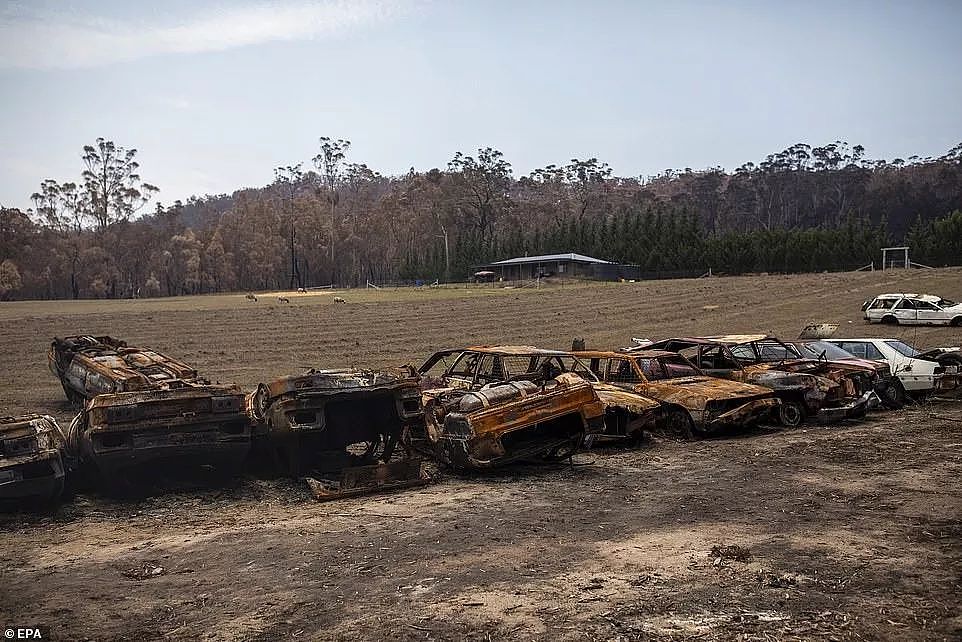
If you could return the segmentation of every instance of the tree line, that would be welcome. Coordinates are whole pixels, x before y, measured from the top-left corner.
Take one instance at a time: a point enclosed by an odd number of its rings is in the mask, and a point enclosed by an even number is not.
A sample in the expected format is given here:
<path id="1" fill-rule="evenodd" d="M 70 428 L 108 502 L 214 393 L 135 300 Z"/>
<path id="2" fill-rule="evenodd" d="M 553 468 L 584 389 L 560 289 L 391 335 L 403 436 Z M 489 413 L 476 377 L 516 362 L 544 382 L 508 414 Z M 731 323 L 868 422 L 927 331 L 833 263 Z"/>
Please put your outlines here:
<path id="1" fill-rule="evenodd" d="M 571 251 L 641 266 L 644 271 L 712 270 L 717 273 L 784 272 L 852 269 L 878 260 L 882 245 L 907 242 L 915 261 L 932 266 L 962 263 L 962 143 L 938 158 L 867 160 L 863 147 L 838 141 L 820 147 L 798 144 L 730 172 L 719 168 L 670 170 L 648 177 L 617 177 L 606 163 L 593 158 L 546 166 L 518 178 L 500 151 L 486 147 L 473 154 L 456 153 L 446 167 L 388 177 L 350 158 L 351 141 L 322 137 L 312 161 L 275 168 L 272 184 L 223 195 L 195 197 L 143 212 L 160 190 L 141 178 L 135 151 L 101 138 L 82 150 L 79 181 L 42 180 L 28 211 L 0 207 L 0 298 L 56 298 L 157 296 L 421 280 L 463 281 L 484 263 L 515 256 Z"/>

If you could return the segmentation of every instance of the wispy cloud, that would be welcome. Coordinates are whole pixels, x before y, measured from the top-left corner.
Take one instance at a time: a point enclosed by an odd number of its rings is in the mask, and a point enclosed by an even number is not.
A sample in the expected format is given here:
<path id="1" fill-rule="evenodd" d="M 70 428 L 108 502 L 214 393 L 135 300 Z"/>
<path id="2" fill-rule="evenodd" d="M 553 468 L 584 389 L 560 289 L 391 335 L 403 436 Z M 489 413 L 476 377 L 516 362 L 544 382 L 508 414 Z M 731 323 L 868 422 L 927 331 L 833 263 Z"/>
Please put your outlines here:
<path id="1" fill-rule="evenodd" d="M 0 12 L 0 68 L 26 68 L 30 69 L 90 67 L 158 55 L 210 52 L 275 41 L 312 39 L 336 34 L 353 27 L 383 20 L 395 16 L 402 9 L 399 0 L 303 0 L 292 3 L 265 2 L 214 9 L 163 24 L 152 24 L 145 21 L 120 21 L 100 16 L 82 16 L 32 11 L 28 8 Z"/>

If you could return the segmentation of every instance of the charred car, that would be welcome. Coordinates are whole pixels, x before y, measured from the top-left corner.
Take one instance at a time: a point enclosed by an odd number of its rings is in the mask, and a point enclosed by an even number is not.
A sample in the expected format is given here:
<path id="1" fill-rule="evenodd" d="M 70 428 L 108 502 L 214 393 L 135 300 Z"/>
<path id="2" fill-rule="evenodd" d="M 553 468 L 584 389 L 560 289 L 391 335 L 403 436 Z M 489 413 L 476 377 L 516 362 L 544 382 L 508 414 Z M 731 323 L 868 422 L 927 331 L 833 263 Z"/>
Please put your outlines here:
<path id="1" fill-rule="evenodd" d="M 197 371 L 188 365 L 150 349 L 130 347 L 123 341 L 107 336 L 95 336 L 79 335 L 62 338 L 54 338 L 48 354 L 48 365 L 51 372 L 59 378 L 68 400 L 77 405 L 99 394 L 158 389 L 181 385 L 185 381 L 197 381 Z"/>
<path id="2" fill-rule="evenodd" d="M 36 414 L 23 416 L 0 418 L 0 499 L 7 503 L 18 503 L 30 501 L 51 502 L 59 498 L 64 488 L 66 470 L 63 452 L 64 436 L 55 419 L 50 416 Z"/>
<path id="3" fill-rule="evenodd" d="M 309 475 L 311 490 L 319 500 L 426 483 L 430 480 L 423 471 L 420 459 L 404 456 L 403 437 L 407 431 L 423 431 L 424 420 L 418 376 L 411 367 L 380 371 L 351 369 L 333 370 L 314 370 L 262 384 L 248 397 L 247 406 L 254 423 L 258 441 L 271 453 L 277 468 L 292 476 Z"/>
<path id="4" fill-rule="evenodd" d="M 68 451 L 75 455 L 82 470 L 98 476 L 109 487 L 124 491 L 133 483 L 151 479 L 187 476 L 199 472 L 228 476 L 240 473 L 251 446 L 251 426 L 245 410 L 245 396 L 237 386 L 185 384 L 174 389 L 125 392 L 98 395 L 88 402 L 71 424 L 66 434 Z"/>
<path id="5" fill-rule="evenodd" d="M 836 362 L 850 362 L 864 367 L 872 372 L 872 383 L 873 389 L 883 405 L 890 409 L 900 409 L 905 403 L 906 391 L 900 379 L 895 375 L 887 362 L 877 361 L 857 357 L 829 341 L 823 340 L 804 340 L 800 339 L 789 343 L 799 358 L 815 359 Z"/>
<path id="6" fill-rule="evenodd" d="M 628 351 L 587 351 L 573 353 L 586 363 L 600 380 L 624 390 L 657 400 L 661 406 L 660 426 L 670 435 L 684 438 L 710 434 L 729 427 L 751 425 L 770 418 L 779 401 L 770 389 L 749 384 L 706 376 L 685 357 L 677 353 L 660 350 Z"/>
<path id="7" fill-rule="evenodd" d="M 604 432 L 605 409 L 588 378 L 595 379 L 585 366 L 570 354 L 526 346 L 480 346 L 434 353 L 420 368 L 426 419 L 423 433 L 409 433 L 412 446 L 427 452 L 456 469 L 487 469 L 520 460 L 557 460 L 569 457 L 579 449 L 586 434 Z"/>
<path id="8" fill-rule="evenodd" d="M 628 350 L 664 350 L 681 353 L 708 375 L 762 386 L 774 390 L 781 403 L 777 408 L 778 419 L 785 426 L 797 426 L 810 416 L 824 422 L 836 421 L 864 416 L 869 407 L 878 402 L 872 386 L 873 370 L 850 362 L 831 362 L 814 359 L 800 359 L 790 347 L 776 338 L 765 335 L 729 335 L 725 336 L 667 339 Z"/>

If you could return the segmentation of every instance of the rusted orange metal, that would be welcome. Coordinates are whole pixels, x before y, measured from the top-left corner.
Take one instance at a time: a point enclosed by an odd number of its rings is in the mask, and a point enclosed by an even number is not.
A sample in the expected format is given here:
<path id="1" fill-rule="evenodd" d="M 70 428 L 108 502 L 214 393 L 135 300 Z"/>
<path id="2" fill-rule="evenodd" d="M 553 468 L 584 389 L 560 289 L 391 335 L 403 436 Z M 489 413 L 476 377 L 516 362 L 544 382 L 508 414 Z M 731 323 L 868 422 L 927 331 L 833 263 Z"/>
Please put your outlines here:
<path id="1" fill-rule="evenodd" d="M 582 375 L 592 377 L 586 367 L 568 353 L 525 346 L 475 346 L 463 349 L 437 352 L 419 370 L 424 376 L 424 403 L 427 420 L 424 434 L 411 434 L 411 444 L 456 468 L 467 469 L 490 468 L 523 459 L 557 459 L 569 456 L 578 450 L 586 434 L 603 432 L 604 406 L 591 384 Z M 443 365 L 443 372 L 433 376 L 429 374 L 438 365 Z"/>
<path id="2" fill-rule="evenodd" d="M 150 390 L 98 395 L 88 402 L 71 424 L 67 432 L 68 449 L 77 455 L 80 465 L 118 483 L 145 476 L 178 475 L 200 468 L 213 469 L 227 475 L 239 472 L 248 454 L 251 444 L 251 427 L 244 408 L 244 396 L 239 387 L 195 384 L 168 390 Z"/>
<path id="3" fill-rule="evenodd" d="M 64 456 L 64 435 L 56 420 L 50 416 L 35 414 L 15 417 L 0 417 L 0 500 L 7 502 L 48 502 L 57 500 L 63 491 L 66 471 Z"/>
<path id="4" fill-rule="evenodd" d="M 692 429 L 698 433 L 707 433 L 726 426 L 745 425 L 767 419 L 779 402 L 770 389 L 739 382 L 708 377 L 681 355 L 664 351 L 580 351 L 573 353 L 589 366 L 596 376 L 607 385 L 614 385 L 641 399 L 655 400 L 661 407 L 661 418 L 669 418 L 672 409 L 682 409 L 690 415 Z"/>
<path id="5" fill-rule="evenodd" d="M 67 398 L 72 402 L 78 404 L 99 394 L 178 387 L 187 381 L 198 381 L 198 373 L 194 368 L 173 358 L 150 349 L 131 347 L 121 340 L 106 336 L 77 335 L 53 340 L 48 355 L 48 366 L 51 372 L 60 379 Z"/>

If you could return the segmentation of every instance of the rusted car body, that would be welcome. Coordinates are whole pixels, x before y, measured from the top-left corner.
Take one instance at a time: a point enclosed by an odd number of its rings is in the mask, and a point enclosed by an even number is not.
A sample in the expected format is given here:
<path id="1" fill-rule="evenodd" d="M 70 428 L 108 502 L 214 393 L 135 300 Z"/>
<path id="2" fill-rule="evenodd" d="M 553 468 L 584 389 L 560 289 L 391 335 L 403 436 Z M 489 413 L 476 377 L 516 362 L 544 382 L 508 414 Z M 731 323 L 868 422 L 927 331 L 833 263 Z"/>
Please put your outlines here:
<path id="1" fill-rule="evenodd" d="M 636 445 L 643 437 L 645 431 L 652 431 L 665 422 L 662 403 L 652 397 L 624 387 L 606 383 L 599 381 L 591 381 L 595 391 L 605 408 L 604 432 L 600 434 L 589 434 L 586 443 L 593 446 L 600 441 L 624 440 Z"/>
<path id="2" fill-rule="evenodd" d="M 419 370 L 422 380 L 426 420 L 424 434 L 409 434 L 411 446 L 426 451 L 456 469 L 488 469 L 519 460 L 555 460 L 569 457 L 579 449 L 586 434 L 604 432 L 605 409 L 591 383 L 583 377 L 595 378 L 586 367 L 570 354 L 526 346 L 477 346 L 464 349 L 441 351 L 429 358 Z M 438 367 L 442 371 L 437 375 L 431 375 Z"/>
<path id="3" fill-rule="evenodd" d="M 696 434 L 705 435 L 735 426 L 747 426 L 770 418 L 779 401 L 770 389 L 734 381 L 708 377 L 682 355 L 672 352 L 656 350 L 628 351 L 587 351 L 574 353 L 604 382 L 657 401 L 662 405 L 660 424 L 666 431 L 675 436 L 690 437 Z"/>
<path id="4" fill-rule="evenodd" d="M 856 364 L 798 358 L 791 348 L 776 338 L 759 334 L 667 339 L 628 350 L 664 350 L 681 353 L 708 375 L 754 384 L 774 390 L 781 403 L 778 407 L 778 417 L 781 423 L 788 426 L 797 426 L 808 417 L 814 417 L 823 423 L 864 416 L 865 412 L 878 401 L 872 387 L 872 370 Z"/>
<path id="5" fill-rule="evenodd" d="M 427 483 L 430 479 L 423 470 L 419 459 L 403 457 L 402 445 L 404 433 L 410 430 L 423 431 L 424 418 L 418 377 L 411 367 L 380 371 L 351 369 L 339 370 L 314 370 L 262 384 L 247 399 L 247 409 L 253 420 L 258 439 L 271 453 L 278 468 L 290 476 L 314 475 L 309 483 L 315 497 L 322 500 Z"/>
<path id="6" fill-rule="evenodd" d="M 67 399 L 78 405 L 99 394 L 155 389 L 180 386 L 185 381 L 197 381 L 197 371 L 188 365 L 153 350 L 130 347 L 123 341 L 107 336 L 78 335 L 64 338 L 55 338 L 48 353 L 48 365 L 51 372 L 60 379 Z"/>
<path id="7" fill-rule="evenodd" d="M 47 502 L 56 500 L 63 492 L 66 470 L 63 452 L 64 436 L 56 420 L 49 416 L 36 414 L 23 416 L 0 418 L 0 499 L 7 503 L 19 503 L 29 501 Z"/>
<path id="8" fill-rule="evenodd" d="M 229 476 L 240 471 L 251 448 L 251 427 L 244 405 L 244 393 L 236 386 L 188 384 L 175 389 L 126 392 L 98 395 L 88 402 L 67 430 L 67 449 L 76 456 L 82 468 L 121 483 L 147 477 L 175 477 L 192 472 L 200 468 Z"/>
<path id="9" fill-rule="evenodd" d="M 897 376 L 893 374 L 890 365 L 886 362 L 860 358 L 825 340 L 799 340 L 787 343 L 795 350 L 798 358 L 837 362 L 848 362 L 865 368 L 871 375 L 872 387 L 882 404 L 888 409 L 900 409 L 905 403 L 905 389 Z"/>

